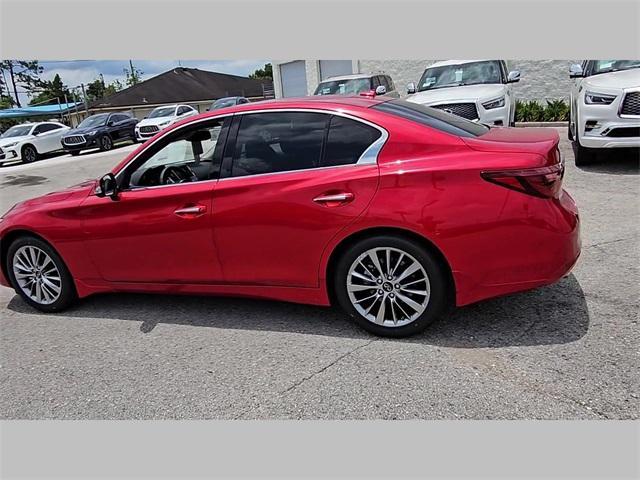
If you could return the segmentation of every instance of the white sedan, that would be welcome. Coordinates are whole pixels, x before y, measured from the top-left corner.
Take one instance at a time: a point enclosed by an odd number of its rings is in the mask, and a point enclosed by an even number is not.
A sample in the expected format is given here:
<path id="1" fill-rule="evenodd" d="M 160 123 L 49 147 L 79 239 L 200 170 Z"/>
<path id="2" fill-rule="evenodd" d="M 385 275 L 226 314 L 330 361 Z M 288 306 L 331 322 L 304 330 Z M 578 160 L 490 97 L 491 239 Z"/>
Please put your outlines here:
<path id="1" fill-rule="evenodd" d="M 515 96 L 512 90 L 512 83 L 520 81 L 520 73 L 516 71 L 507 72 L 506 62 L 502 60 L 448 60 L 431 64 L 423 73 L 417 85 L 410 83 L 407 87 L 408 101 L 440 109 L 468 119 L 492 126 L 510 126 L 514 124 L 515 116 Z"/>
<path id="2" fill-rule="evenodd" d="M 47 122 L 27 123 L 13 126 L 3 133 L 0 137 L 0 165 L 6 162 L 22 161 L 28 163 L 38 160 L 41 155 L 55 151 L 62 150 L 61 139 L 68 131 L 69 127 L 57 122 Z"/>
<path id="3" fill-rule="evenodd" d="M 155 108 L 151 113 L 137 124 L 135 128 L 135 133 L 137 141 L 144 141 L 152 137 L 160 131 L 172 124 L 199 113 L 196 109 L 188 105 L 177 104 L 159 107 Z"/>
<path id="4" fill-rule="evenodd" d="M 580 65 L 572 65 L 570 69 L 570 77 L 575 80 L 571 90 L 569 136 L 573 143 L 576 165 L 585 164 L 595 159 L 599 149 L 625 147 L 640 147 L 640 60 L 586 60 Z"/>

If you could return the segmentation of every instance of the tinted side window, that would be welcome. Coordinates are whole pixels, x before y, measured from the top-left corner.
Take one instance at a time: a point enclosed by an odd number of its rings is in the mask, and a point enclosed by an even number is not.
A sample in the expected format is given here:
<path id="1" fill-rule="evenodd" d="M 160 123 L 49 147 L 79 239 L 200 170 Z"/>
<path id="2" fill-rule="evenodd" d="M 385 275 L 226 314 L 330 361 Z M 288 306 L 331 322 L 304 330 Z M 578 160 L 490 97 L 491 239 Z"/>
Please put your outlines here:
<path id="1" fill-rule="evenodd" d="M 387 82 L 389 86 L 388 90 L 390 91 L 394 91 L 395 90 L 395 86 L 393 81 L 391 77 L 390 76 L 386 76 Z"/>
<path id="2" fill-rule="evenodd" d="M 324 137 L 329 116 L 321 113 L 299 112 L 274 112 L 242 115 L 233 153 L 231 176 L 234 177 L 276 172 L 297 170 L 317 167 L 320 161 Z"/>
<path id="3" fill-rule="evenodd" d="M 331 119 L 327 140 L 325 155 L 320 166 L 335 166 L 340 165 L 355 164 L 367 148 L 381 136 L 381 132 L 375 128 L 357 121 L 335 115 Z"/>
<path id="4" fill-rule="evenodd" d="M 181 115 L 191 110 L 189 108 L 185 106 L 180 106 L 177 113 L 179 115 Z"/>
<path id="5" fill-rule="evenodd" d="M 55 129 L 59 127 L 52 124 L 43 124 L 41 125 L 37 126 L 34 132 L 39 134 L 47 132 Z"/>

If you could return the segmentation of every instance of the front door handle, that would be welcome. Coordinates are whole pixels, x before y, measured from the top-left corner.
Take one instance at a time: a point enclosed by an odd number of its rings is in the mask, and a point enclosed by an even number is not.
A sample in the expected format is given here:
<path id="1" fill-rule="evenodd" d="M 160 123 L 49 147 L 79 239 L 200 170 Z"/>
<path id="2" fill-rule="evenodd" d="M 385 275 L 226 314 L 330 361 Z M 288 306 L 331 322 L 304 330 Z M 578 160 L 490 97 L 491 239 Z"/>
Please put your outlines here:
<path id="1" fill-rule="evenodd" d="M 314 198 L 313 201 L 322 205 L 329 207 L 333 207 L 343 205 L 350 202 L 354 199 L 354 194 L 350 192 L 340 192 L 336 193 L 326 193 Z"/>
<path id="2" fill-rule="evenodd" d="M 200 216 L 206 213 L 206 206 L 202 205 L 190 205 L 178 209 L 174 211 L 175 215 L 185 218 L 195 218 Z"/>

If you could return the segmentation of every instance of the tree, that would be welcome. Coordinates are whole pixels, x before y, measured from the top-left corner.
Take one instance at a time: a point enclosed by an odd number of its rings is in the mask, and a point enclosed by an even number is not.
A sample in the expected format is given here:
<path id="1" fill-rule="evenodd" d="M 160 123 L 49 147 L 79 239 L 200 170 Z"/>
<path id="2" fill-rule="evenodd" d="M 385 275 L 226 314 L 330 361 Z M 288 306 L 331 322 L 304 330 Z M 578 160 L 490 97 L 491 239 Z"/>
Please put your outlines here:
<path id="1" fill-rule="evenodd" d="M 65 103 L 65 95 L 67 99 L 71 98 L 71 93 L 67 87 L 64 84 L 59 74 L 56 74 L 51 81 L 42 81 L 39 93 L 31 98 L 30 105 L 45 104 L 54 104 L 58 102 Z"/>
<path id="2" fill-rule="evenodd" d="M 8 87 L 5 82 L 4 72 L 0 72 L 0 109 L 10 108 L 14 103 L 12 97 L 10 96 Z"/>
<path id="3" fill-rule="evenodd" d="M 93 101 L 98 100 L 113 94 L 123 89 L 122 83 L 116 79 L 112 83 L 108 84 L 105 83 L 104 78 L 101 73 L 98 78 L 92 82 L 87 85 L 86 92 L 87 98 L 89 101 Z"/>
<path id="4" fill-rule="evenodd" d="M 141 77 L 144 72 L 134 66 L 130 59 L 130 68 L 128 69 L 125 67 L 123 71 L 126 77 L 125 82 L 128 87 L 132 86 L 142 81 Z"/>
<path id="5" fill-rule="evenodd" d="M 0 62 L 0 69 L 3 75 L 7 73 L 8 80 L 13 91 L 14 101 L 15 105 L 21 107 L 17 86 L 20 84 L 29 93 L 30 93 L 42 86 L 42 82 L 38 76 L 43 72 L 43 67 L 40 67 L 37 60 L 30 61 L 18 60 L 4 60 Z"/>
<path id="6" fill-rule="evenodd" d="M 253 73 L 249 75 L 249 78 L 256 79 L 265 79 L 272 80 L 273 78 L 272 67 L 272 63 L 266 63 L 262 69 L 256 69 Z"/>

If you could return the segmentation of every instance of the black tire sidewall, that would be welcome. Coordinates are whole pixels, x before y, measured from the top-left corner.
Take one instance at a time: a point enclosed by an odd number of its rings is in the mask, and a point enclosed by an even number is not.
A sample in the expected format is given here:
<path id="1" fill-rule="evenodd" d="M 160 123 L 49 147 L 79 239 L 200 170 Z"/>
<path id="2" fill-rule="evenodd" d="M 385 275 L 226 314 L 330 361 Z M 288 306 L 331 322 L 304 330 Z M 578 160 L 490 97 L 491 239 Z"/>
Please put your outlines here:
<path id="1" fill-rule="evenodd" d="M 407 239 L 390 235 L 383 235 L 363 240 L 350 247 L 339 259 L 333 280 L 336 299 L 345 312 L 351 316 L 359 326 L 371 333 L 382 336 L 398 338 L 410 336 L 421 332 L 442 315 L 447 310 L 449 295 L 449 286 L 442 268 L 434 256 L 417 243 Z M 386 327 L 375 324 L 360 315 L 350 301 L 346 287 L 346 282 L 349 269 L 355 259 L 364 252 L 371 248 L 390 247 L 400 249 L 413 256 L 424 268 L 429 278 L 430 286 L 430 300 L 425 311 L 422 315 L 410 324 L 399 327 Z"/>
<path id="2" fill-rule="evenodd" d="M 80 155 L 81 152 L 78 150 L 76 151 L 72 151 L 69 153 L 73 156 L 77 156 Z"/>
<path id="3" fill-rule="evenodd" d="M 76 300 L 77 296 L 73 280 L 63 260 L 53 248 L 47 243 L 35 237 L 29 236 L 23 236 L 12 242 L 8 248 L 5 266 L 8 279 L 10 283 L 18 295 L 27 303 L 31 306 L 43 312 L 55 312 L 63 310 Z M 62 286 L 62 292 L 56 301 L 48 305 L 40 304 L 34 301 L 27 296 L 18 285 L 13 272 L 12 261 L 15 254 L 18 249 L 28 245 L 35 246 L 46 252 L 55 263 L 61 276 Z"/>
<path id="4" fill-rule="evenodd" d="M 113 147 L 113 142 L 109 136 L 107 135 L 103 135 L 100 139 L 100 150 L 104 151 L 108 151 L 112 149 Z M 106 140 L 107 141 L 108 147 L 104 145 Z"/>
<path id="5" fill-rule="evenodd" d="M 25 145 L 22 149 L 22 160 L 26 163 L 31 163 L 37 160 L 37 150 L 31 145 Z M 33 151 L 33 157 L 32 159 L 28 159 L 26 154 L 29 150 Z"/>

